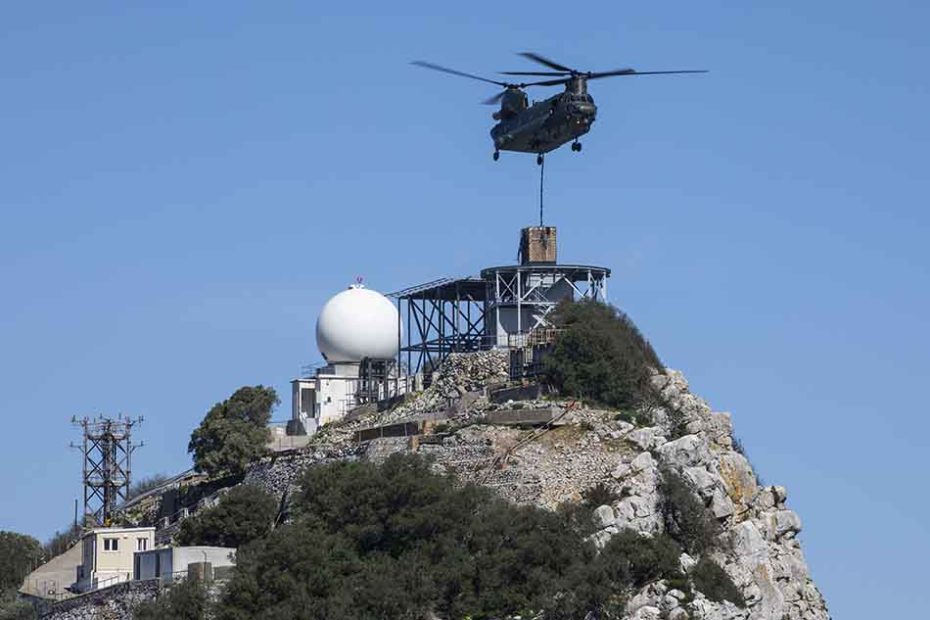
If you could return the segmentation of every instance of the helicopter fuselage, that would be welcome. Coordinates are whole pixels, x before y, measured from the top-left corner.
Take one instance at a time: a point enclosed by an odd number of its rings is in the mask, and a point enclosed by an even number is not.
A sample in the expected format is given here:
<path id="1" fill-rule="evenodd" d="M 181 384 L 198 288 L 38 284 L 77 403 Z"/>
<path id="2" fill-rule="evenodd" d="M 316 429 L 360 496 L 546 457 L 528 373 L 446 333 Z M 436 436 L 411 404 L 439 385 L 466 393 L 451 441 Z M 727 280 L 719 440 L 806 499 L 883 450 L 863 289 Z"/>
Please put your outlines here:
<path id="1" fill-rule="evenodd" d="M 588 132 L 596 118 L 597 109 L 592 97 L 586 92 L 574 92 L 566 91 L 517 111 L 503 109 L 497 116 L 502 119 L 490 132 L 496 150 L 544 154 L 580 137 Z"/>

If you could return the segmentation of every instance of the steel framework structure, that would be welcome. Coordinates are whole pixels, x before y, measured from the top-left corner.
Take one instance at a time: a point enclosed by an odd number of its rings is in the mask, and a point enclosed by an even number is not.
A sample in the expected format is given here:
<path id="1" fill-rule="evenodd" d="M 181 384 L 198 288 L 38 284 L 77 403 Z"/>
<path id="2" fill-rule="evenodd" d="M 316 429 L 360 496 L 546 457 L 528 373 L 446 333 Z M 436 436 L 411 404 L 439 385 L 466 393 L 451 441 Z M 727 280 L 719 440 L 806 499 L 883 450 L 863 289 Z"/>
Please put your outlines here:
<path id="1" fill-rule="evenodd" d="M 131 458 L 134 450 L 143 444 L 132 444 L 131 434 L 133 426 L 142 423 L 142 418 L 131 419 L 120 416 L 116 419 L 100 416 L 94 418 L 72 419 L 73 423 L 81 427 L 83 435 L 83 440 L 81 446 L 72 446 L 81 449 L 83 458 L 83 469 L 84 505 L 85 523 L 88 517 L 98 526 L 106 526 L 111 523 L 113 514 L 117 505 L 127 500 L 131 481 Z"/>
<path id="2" fill-rule="evenodd" d="M 492 267 L 482 270 L 480 277 L 444 278 L 388 294 L 397 301 L 400 322 L 406 322 L 406 329 L 398 329 L 398 367 L 406 366 L 399 374 L 415 375 L 433 370 L 451 353 L 485 350 L 497 347 L 511 348 L 522 345 L 522 338 L 533 331 L 551 327 L 547 317 L 561 300 L 567 298 L 606 301 L 609 269 L 597 266 L 545 264 L 538 264 Z"/>
<path id="3" fill-rule="evenodd" d="M 398 330 L 399 342 L 398 365 L 400 368 L 406 354 L 406 373 L 413 375 L 436 368 L 449 353 L 475 351 L 489 348 L 485 327 L 487 286 L 482 278 L 467 277 L 463 278 L 443 278 L 389 294 L 397 300 L 400 321 L 406 317 L 406 330 Z"/>
<path id="4" fill-rule="evenodd" d="M 486 319 L 494 331 L 488 330 L 495 346 L 512 346 L 514 335 L 518 338 L 537 329 L 551 327 L 548 317 L 561 300 L 566 298 L 577 299 L 588 299 L 607 302 L 607 281 L 611 272 L 607 268 L 587 265 L 525 264 L 526 265 L 491 267 L 482 270 L 481 277 L 487 284 Z"/>

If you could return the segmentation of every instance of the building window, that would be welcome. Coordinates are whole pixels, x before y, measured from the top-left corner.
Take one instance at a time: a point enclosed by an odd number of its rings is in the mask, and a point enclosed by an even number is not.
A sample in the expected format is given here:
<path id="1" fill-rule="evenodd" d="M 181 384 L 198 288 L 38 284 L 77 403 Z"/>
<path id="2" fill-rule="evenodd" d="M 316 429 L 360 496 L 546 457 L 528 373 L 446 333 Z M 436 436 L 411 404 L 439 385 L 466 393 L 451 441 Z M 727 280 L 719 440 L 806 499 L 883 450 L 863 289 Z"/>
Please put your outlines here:
<path id="1" fill-rule="evenodd" d="M 137 541 L 137 551 L 143 551 L 147 550 L 147 538 L 138 538 Z"/>
<path id="2" fill-rule="evenodd" d="M 116 538 L 104 538 L 104 551 L 118 551 L 118 546 L 119 540 Z"/>

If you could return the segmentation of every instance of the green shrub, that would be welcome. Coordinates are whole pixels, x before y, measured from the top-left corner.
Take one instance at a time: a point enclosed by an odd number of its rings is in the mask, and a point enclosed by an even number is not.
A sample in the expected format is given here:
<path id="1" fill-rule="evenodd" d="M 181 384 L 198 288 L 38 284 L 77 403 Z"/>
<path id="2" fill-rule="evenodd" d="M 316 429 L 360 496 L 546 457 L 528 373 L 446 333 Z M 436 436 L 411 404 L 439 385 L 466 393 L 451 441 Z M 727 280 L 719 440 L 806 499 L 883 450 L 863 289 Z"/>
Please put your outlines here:
<path id="1" fill-rule="evenodd" d="M 588 612 L 593 612 L 597 618 L 620 618 L 629 595 L 635 590 L 657 579 L 665 579 L 677 583 L 686 580 L 679 567 L 680 547 L 668 535 L 644 536 L 632 530 L 624 530 L 611 538 L 590 564 L 575 568 L 566 579 L 569 588 L 557 594 L 549 605 L 544 616 L 548 620 L 576 620 L 588 617 Z"/>
<path id="2" fill-rule="evenodd" d="M 24 601 L 15 600 L 15 592 L 11 591 L 4 595 L 0 595 L 0 620 L 35 620 L 37 615 L 33 606 Z"/>
<path id="3" fill-rule="evenodd" d="M 741 592 L 726 572 L 709 557 L 705 556 L 691 569 L 690 575 L 694 583 L 695 589 L 702 593 L 709 599 L 715 602 L 729 601 L 742 608 L 746 608 L 746 602 Z"/>
<path id="4" fill-rule="evenodd" d="M 600 525 L 594 518 L 594 509 L 582 501 L 583 502 L 572 502 L 568 501 L 559 505 L 556 510 L 560 520 L 565 524 L 566 529 L 579 533 L 583 537 L 587 537 L 595 533 L 600 529 Z"/>
<path id="5" fill-rule="evenodd" d="M 154 601 L 143 602 L 135 610 L 133 616 L 134 620 L 202 620 L 207 617 L 207 613 L 209 606 L 209 599 L 206 589 L 201 582 L 188 579 L 172 586 L 168 589 L 161 592 L 160 596 Z"/>
<path id="6" fill-rule="evenodd" d="M 605 484 L 600 482 L 594 486 L 587 489 L 582 492 L 582 499 L 585 506 L 594 509 L 602 505 L 611 505 L 620 499 L 619 494 Z"/>
<path id="7" fill-rule="evenodd" d="M 700 499 L 695 494 L 688 483 L 676 472 L 664 466 L 661 470 L 661 480 L 660 489 L 662 496 L 662 510 L 667 532 L 678 541 L 689 554 L 700 554 L 714 545 L 720 532 L 720 525 Z"/>
<path id="8" fill-rule="evenodd" d="M 612 537 L 601 551 L 597 561 L 605 568 L 613 583 L 630 584 L 637 589 L 651 581 L 662 578 L 680 577 L 679 560 L 681 549 L 676 542 L 667 535 L 644 536 L 634 530 L 625 530 Z"/>
<path id="9" fill-rule="evenodd" d="M 165 474 L 154 474 L 154 475 L 138 480 L 132 484 L 128 493 L 128 499 L 132 499 L 141 495 L 162 485 L 171 478 Z"/>
<path id="10" fill-rule="evenodd" d="M 278 503 L 274 497 L 260 488 L 250 485 L 241 485 L 232 489 L 222 497 L 216 506 L 199 512 L 183 521 L 177 538 L 180 545 L 201 545 L 231 547 L 238 547 L 266 535 L 271 529 L 277 514 Z"/>
<path id="11" fill-rule="evenodd" d="M 562 394 L 593 401 L 613 408 L 634 409 L 654 401 L 655 393 L 650 382 L 652 369 L 663 371 L 664 367 L 652 348 L 629 318 L 615 307 L 593 301 L 562 302 L 552 314 L 552 322 L 562 330 L 551 353 L 545 358 L 544 371 L 547 382 Z"/>
<path id="12" fill-rule="evenodd" d="M 638 425 L 638 418 L 634 412 L 628 411 L 621 411 L 614 416 L 614 420 L 623 421 L 634 425 Z"/>
<path id="13" fill-rule="evenodd" d="M 212 476 L 225 473 L 234 475 L 243 473 L 251 462 L 265 454 L 270 437 L 268 427 L 273 407 L 279 402 L 276 391 L 272 388 L 259 385 L 252 387 L 241 387 L 228 399 L 213 406 L 207 414 L 199 427 L 192 433 L 187 452 L 193 453 L 194 467 L 199 472 L 204 472 Z"/>

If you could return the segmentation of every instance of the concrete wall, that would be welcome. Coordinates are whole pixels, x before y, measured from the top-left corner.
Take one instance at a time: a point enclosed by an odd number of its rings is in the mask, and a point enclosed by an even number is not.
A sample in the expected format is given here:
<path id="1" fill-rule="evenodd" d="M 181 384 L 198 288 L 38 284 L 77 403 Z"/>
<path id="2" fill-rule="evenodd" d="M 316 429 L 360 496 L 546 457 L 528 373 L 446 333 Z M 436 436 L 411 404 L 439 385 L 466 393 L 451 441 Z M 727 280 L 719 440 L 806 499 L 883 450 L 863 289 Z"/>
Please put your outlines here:
<path id="1" fill-rule="evenodd" d="M 70 586 L 76 581 L 77 567 L 82 564 L 83 546 L 80 540 L 64 553 L 57 556 L 36 569 L 26 577 L 20 589 L 21 593 L 36 597 L 57 599 L 72 596 L 64 589 Z"/>
<path id="2" fill-rule="evenodd" d="M 234 566 L 236 550 L 232 548 L 205 546 L 192 546 L 190 547 L 166 547 L 137 554 L 134 576 L 134 580 L 148 580 L 158 578 L 167 581 L 185 576 L 189 565 L 198 562 L 209 562 L 216 568 Z"/>
<path id="3" fill-rule="evenodd" d="M 176 571 L 186 570 L 190 564 L 200 562 L 209 562 L 216 568 L 235 565 L 236 549 L 232 548 L 201 546 L 194 547 L 180 547 L 174 548 L 174 565 Z"/>

